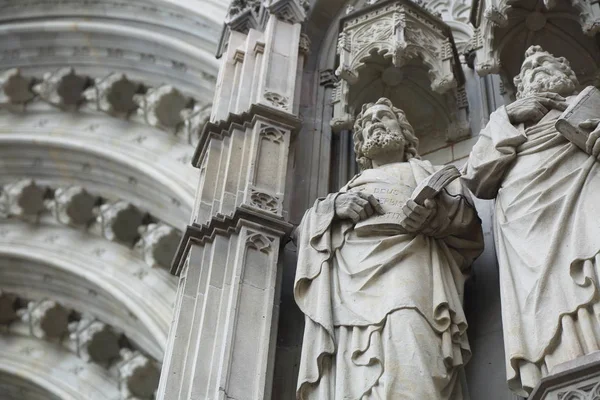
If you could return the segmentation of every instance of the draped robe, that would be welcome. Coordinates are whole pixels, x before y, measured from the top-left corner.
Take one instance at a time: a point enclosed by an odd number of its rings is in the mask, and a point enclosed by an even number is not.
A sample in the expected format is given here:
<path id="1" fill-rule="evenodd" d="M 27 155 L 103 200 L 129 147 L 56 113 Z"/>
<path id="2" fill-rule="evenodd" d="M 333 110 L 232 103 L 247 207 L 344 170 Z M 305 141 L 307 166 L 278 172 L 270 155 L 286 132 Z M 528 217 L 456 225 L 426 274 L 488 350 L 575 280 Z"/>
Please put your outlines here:
<path id="1" fill-rule="evenodd" d="M 508 386 L 520 396 L 527 396 L 543 376 L 547 375 L 555 365 L 599 349 L 600 333 L 598 285 L 600 238 L 600 163 L 564 138 L 553 126 L 561 112 L 553 109 L 538 123 L 526 129 L 521 125 L 516 127 L 511 124 L 506 109 L 502 107 L 494 113 L 473 149 L 466 167 L 464 181 L 476 196 L 487 199 L 496 198 L 494 231 L 500 274 L 503 326 L 506 356 Z"/>
<path id="2" fill-rule="evenodd" d="M 437 197 L 439 213 L 446 212 L 445 223 L 429 236 L 398 231 L 394 233 L 386 231 L 357 235 L 350 220 L 336 220 L 334 202 L 339 192 L 320 199 L 306 213 L 299 228 L 299 255 L 294 294 L 306 320 L 297 395 L 298 399 L 342 400 L 379 399 L 461 399 L 460 384 L 457 379 L 457 368 L 467 361 L 470 353 L 466 335 L 467 324 L 462 309 L 463 285 L 472 260 L 480 254 L 483 244 L 480 221 L 459 181 L 455 181 Z M 355 177 L 341 190 L 371 190 L 378 184 L 396 187 L 400 201 L 404 204 L 416 184 L 436 170 L 429 162 L 413 159 L 409 162 L 393 164 L 365 171 Z M 412 175 L 409 182 L 398 181 L 401 169 Z"/>

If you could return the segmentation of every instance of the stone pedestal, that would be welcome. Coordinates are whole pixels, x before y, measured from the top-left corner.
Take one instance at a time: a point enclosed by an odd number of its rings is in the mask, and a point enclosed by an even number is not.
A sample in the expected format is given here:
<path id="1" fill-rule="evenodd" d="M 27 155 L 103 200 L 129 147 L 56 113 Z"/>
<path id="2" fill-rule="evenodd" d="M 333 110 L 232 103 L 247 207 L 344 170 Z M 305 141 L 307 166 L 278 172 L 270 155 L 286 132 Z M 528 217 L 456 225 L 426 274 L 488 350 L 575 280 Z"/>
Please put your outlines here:
<path id="1" fill-rule="evenodd" d="M 600 350 L 590 354 L 556 366 L 550 375 L 542 379 L 527 400 L 593 400 L 600 399 Z"/>

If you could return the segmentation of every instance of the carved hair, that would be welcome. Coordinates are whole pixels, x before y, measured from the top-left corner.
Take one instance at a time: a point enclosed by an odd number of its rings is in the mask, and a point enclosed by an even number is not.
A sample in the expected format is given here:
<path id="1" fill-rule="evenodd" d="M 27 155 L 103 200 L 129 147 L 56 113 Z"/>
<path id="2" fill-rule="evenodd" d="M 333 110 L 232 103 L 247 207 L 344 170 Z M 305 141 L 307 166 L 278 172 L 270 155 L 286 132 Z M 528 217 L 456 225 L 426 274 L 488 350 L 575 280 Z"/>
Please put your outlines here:
<path id="1" fill-rule="evenodd" d="M 363 132 L 365 122 L 364 113 L 370 108 L 376 105 L 384 105 L 389 107 L 393 112 L 397 119 L 405 140 L 404 156 L 406 161 L 412 158 L 420 159 L 417 150 L 419 141 L 414 132 L 413 128 L 408 121 L 404 113 L 401 109 L 394 107 L 391 101 L 386 98 L 381 98 L 374 103 L 368 103 L 363 105 L 361 111 L 355 119 L 353 137 L 356 159 L 361 171 L 372 168 L 372 163 L 371 159 L 367 158 L 362 151 L 364 139 Z"/>
<path id="2" fill-rule="evenodd" d="M 569 61 L 563 57 L 556 57 L 544 50 L 541 46 L 537 45 L 532 45 L 526 50 L 525 55 L 525 59 L 538 53 L 545 54 L 553 58 L 560 64 L 560 68 L 562 72 L 564 72 L 568 79 L 572 81 L 575 86 L 579 84 L 576 75 L 572 69 L 571 69 Z M 516 97 L 519 99 L 524 90 L 524 87 L 521 76 L 524 69 L 521 69 L 520 73 L 516 76 L 513 81 L 517 91 Z"/>

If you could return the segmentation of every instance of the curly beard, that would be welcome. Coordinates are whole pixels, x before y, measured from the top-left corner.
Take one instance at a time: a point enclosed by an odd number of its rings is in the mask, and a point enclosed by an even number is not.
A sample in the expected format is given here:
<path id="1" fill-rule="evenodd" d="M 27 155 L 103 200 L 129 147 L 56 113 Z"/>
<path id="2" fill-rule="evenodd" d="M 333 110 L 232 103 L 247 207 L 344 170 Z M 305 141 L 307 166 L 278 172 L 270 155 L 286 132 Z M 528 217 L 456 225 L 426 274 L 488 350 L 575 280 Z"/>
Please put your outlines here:
<path id="1" fill-rule="evenodd" d="M 378 155 L 387 153 L 399 150 L 405 148 L 405 138 L 400 130 L 396 131 L 389 130 L 383 123 L 376 123 L 367 128 L 367 133 L 368 139 L 365 140 L 362 145 L 362 151 L 365 157 L 372 159 Z"/>
<path id="2" fill-rule="evenodd" d="M 542 67 L 538 67 L 534 72 L 529 82 L 522 82 L 522 89 L 520 92 L 520 97 L 523 98 L 540 93 L 545 92 L 556 93 L 563 96 L 568 96 L 573 94 L 576 89 L 575 83 L 567 75 L 563 74 L 549 73 L 551 72 Z M 535 79 L 535 76 L 541 73 L 544 73 L 542 79 Z"/>

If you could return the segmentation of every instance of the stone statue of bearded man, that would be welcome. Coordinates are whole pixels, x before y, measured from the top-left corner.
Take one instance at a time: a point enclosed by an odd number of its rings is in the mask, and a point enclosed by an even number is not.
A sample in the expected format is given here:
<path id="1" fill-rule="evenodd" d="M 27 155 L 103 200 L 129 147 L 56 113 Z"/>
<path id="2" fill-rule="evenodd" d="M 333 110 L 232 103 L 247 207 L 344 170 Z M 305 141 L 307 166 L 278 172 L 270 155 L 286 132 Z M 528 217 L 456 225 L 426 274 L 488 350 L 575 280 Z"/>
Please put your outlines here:
<path id="1" fill-rule="evenodd" d="M 418 140 L 404 114 L 387 99 L 381 99 L 375 103 L 365 105 L 356 120 L 354 135 L 357 160 L 363 170 L 339 191 L 317 201 L 306 213 L 298 230 L 299 257 L 294 292 L 297 303 L 305 315 L 305 331 L 297 394 L 297 399 L 343 400 L 378 399 L 462 399 L 462 390 L 458 376 L 459 371 L 470 355 L 466 334 L 467 325 L 462 307 L 464 281 L 474 258 L 480 254 L 483 246 L 480 220 L 459 181 L 455 181 L 436 197 L 419 206 L 410 198 L 418 183 L 439 169 L 419 159 L 417 152 Z"/>
<path id="2" fill-rule="evenodd" d="M 538 46 L 528 48 L 519 76 L 515 78 L 518 100 L 491 113 L 489 124 L 483 129 L 466 166 L 463 180 L 477 197 L 496 200 L 494 235 L 499 265 L 508 386 L 520 396 L 527 396 L 543 377 L 550 373 L 556 365 L 600 349 L 600 225 L 599 221 L 600 165 L 597 160 L 600 150 L 598 119 L 585 121 L 581 126 L 594 129 L 586 143 L 587 151 L 583 151 L 563 137 L 555 128 L 555 122 L 573 99 L 578 81 L 565 58 L 556 58 Z"/>

